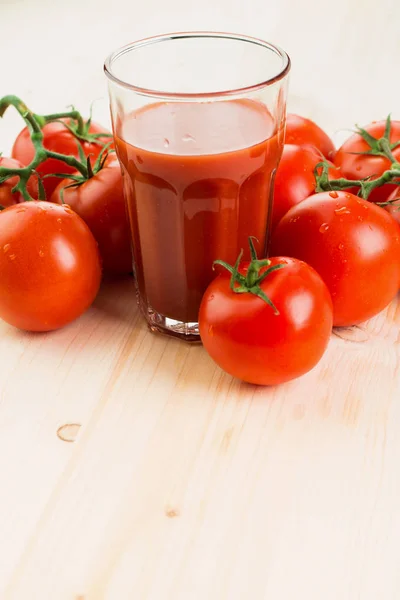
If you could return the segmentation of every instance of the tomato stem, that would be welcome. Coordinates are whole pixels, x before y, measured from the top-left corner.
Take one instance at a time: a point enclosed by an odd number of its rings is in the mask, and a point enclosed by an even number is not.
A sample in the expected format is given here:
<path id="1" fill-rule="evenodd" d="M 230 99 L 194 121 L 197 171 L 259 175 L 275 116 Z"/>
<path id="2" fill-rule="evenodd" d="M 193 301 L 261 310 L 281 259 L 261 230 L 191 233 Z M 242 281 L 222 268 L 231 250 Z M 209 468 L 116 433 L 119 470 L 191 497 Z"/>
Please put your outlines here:
<path id="1" fill-rule="evenodd" d="M 91 118 L 85 122 L 79 112 L 72 107 L 71 111 L 46 115 L 40 115 L 33 113 L 21 99 L 14 95 L 7 95 L 0 99 L 0 118 L 11 105 L 15 108 L 24 120 L 29 131 L 35 153 L 30 165 L 20 168 L 12 168 L 0 167 L 0 184 L 13 176 L 18 176 L 18 183 L 13 187 L 12 192 L 20 192 L 24 200 L 28 201 L 33 199 L 27 189 L 27 182 L 34 172 L 38 179 L 38 192 L 39 200 L 46 200 L 45 192 L 42 180 L 36 170 L 39 165 L 49 158 L 61 161 L 77 170 L 82 175 L 82 181 L 91 177 L 104 166 L 104 162 L 107 158 L 111 142 L 105 144 L 99 141 L 99 137 L 112 137 L 111 134 L 93 134 L 89 133 Z M 77 139 L 79 153 L 81 160 L 72 155 L 66 155 L 49 150 L 44 147 L 42 128 L 46 123 L 60 121 Z M 103 146 L 100 157 L 93 170 L 89 159 L 84 156 L 81 141 L 99 144 Z M 59 120 L 65 118 L 70 119 L 69 123 Z M 71 124 L 76 120 L 76 125 Z"/>
<path id="2" fill-rule="evenodd" d="M 270 267 L 271 261 L 268 259 L 259 260 L 253 242 L 254 237 L 250 236 L 248 239 L 250 250 L 251 260 L 248 266 L 247 271 L 245 276 L 239 273 L 239 268 L 243 255 L 243 248 L 240 252 L 234 266 L 230 265 L 224 261 L 220 260 L 214 261 L 214 265 L 218 264 L 226 269 L 231 273 L 230 288 L 234 293 L 250 293 L 257 296 L 269 305 L 273 310 L 275 315 L 279 315 L 279 311 L 271 300 L 259 286 L 271 273 L 284 267 L 284 264 L 278 264 Z M 270 268 L 260 274 L 260 270 L 266 267 Z"/>
<path id="3" fill-rule="evenodd" d="M 376 138 L 363 128 L 356 126 L 356 133 L 359 134 L 370 147 L 368 151 L 354 154 L 373 156 L 381 156 L 387 158 L 391 163 L 390 168 L 384 172 L 381 176 L 375 179 L 369 178 L 357 180 L 352 180 L 341 178 L 333 180 L 329 180 L 328 172 L 332 165 L 326 161 L 322 161 L 315 166 L 314 173 L 316 181 L 316 192 L 340 190 L 345 190 L 351 187 L 360 187 L 358 194 L 366 200 L 374 189 L 389 183 L 400 185 L 400 164 L 393 155 L 393 150 L 400 146 L 400 141 L 395 143 L 391 144 L 390 140 L 391 126 L 391 116 L 389 114 L 386 120 L 385 130 L 384 135 L 380 138 Z M 317 172 L 322 168 L 321 173 Z"/>
<path id="4" fill-rule="evenodd" d="M 354 187 L 360 187 L 359 195 L 366 200 L 374 189 L 389 183 L 400 185 L 400 164 L 395 161 L 390 169 L 386 171 L 379 177 L 375 179 L 368 178 L 357 180 L 351 180 L 344 178 L 329 180 L 328 172 L 331 165 L 324 160 L 316 165 L 314 170 L 314 174 L 316 181 L 316 192 L 332 191 L 337 190 L 345 190 Z M 321 169 L 321 173 L 317 172 Z"/>

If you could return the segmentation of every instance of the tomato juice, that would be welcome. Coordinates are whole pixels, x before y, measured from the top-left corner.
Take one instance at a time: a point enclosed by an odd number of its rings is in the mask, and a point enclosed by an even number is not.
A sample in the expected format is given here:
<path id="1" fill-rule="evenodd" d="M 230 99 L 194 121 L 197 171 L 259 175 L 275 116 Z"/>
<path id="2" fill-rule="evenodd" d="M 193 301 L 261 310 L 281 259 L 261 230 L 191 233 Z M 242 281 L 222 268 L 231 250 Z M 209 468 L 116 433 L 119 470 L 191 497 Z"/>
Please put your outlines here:
<path id="1" fill-rule="evenodd" d="M 233 264 L 242 248 L 248 259 L 248 235 L 258 239 L 257 250 L 261 257 L 266 251 L 273 179 L 283 146 L 283 124 L 278 127 L 265 105 L 251 99 L 208 102 L 172 102 L 154 103 L 133 113 L 115 124 L 116 148 L 123 172 L 125 196 L 132 234 L 135 272 L 140 303 L 146 313 L 152 311 L 177 322 L 196 323 L 201 300 L 207 286 L 215 276 L 213 260 L 221 259 Z"/>

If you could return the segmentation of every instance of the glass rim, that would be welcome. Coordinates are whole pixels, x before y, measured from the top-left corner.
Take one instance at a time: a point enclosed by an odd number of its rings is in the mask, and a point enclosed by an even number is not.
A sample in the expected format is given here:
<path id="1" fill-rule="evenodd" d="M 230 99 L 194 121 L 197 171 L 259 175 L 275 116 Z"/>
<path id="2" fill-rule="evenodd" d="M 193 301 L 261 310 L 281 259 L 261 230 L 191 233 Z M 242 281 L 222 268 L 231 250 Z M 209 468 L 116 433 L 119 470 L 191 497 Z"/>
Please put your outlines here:
<path id="1" fill-rule="evenodd" d="M 166 98 L 187 99 L 220 97 L 238 95 L 256 91 L 272 85 L 286 77 L 290 70 L 291 62 L 289 55 L 282 49 L 276 45 L 254 37 L 239 34 L 222 32 L 202 31 L 194 31 L 190 32 L 177 32 L 148 37 L 125 45 L 120 47 L 108 55 L 104 63 L 104 71 L 108 79 L 121 86 L 142 95 L 158 98 Z M 173 92 L 168 92 L 161 90 L 140 87 L 121 79 L 114 74 L 112 68 L 113 63 L 120 57 L 127 53 L 142 47 L 157 43 L 188 38 L 212 38 L 227 39 L 244 42 L 251 43 L 269 50 L 273 52 L 282 59 L 282 66 L 276 75 L 265 80 L 251 85 L 237 88 L 230 90 L 225 90 L 209 92 L 191 92 L 187 93 Z"/>

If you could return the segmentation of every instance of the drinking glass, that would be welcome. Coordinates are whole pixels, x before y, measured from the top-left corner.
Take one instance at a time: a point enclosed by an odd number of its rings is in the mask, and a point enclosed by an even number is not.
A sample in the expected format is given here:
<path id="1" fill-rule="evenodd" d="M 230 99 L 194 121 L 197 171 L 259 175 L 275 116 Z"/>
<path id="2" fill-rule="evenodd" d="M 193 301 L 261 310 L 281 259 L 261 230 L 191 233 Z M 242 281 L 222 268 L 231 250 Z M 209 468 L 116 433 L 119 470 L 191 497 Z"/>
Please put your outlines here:
<path id="1" fill-rule="evenodd" d="M 116 151 L 122 169 L 126 204 L 132 236 L 133 264 L 138 299 L 141 310 L 151 329 L 192 341 L 199 341 L 198 314 L 203 293 L 216 274 L 212 264 L 217 258 L 233 264 L 242 248 L 248 259 L 248 236 L 254 236 L 260 257 L 267 254 L 272 201 L 273 180 L 283 147 L 287 88 L 290 59 L 284 51 L 269 43 L 245 36 L 223 33 L 194 32 L 163 35 L 132 43 L 113 52 L 105 61 L 105 71 L 108 78 L 111 110 Z"/>

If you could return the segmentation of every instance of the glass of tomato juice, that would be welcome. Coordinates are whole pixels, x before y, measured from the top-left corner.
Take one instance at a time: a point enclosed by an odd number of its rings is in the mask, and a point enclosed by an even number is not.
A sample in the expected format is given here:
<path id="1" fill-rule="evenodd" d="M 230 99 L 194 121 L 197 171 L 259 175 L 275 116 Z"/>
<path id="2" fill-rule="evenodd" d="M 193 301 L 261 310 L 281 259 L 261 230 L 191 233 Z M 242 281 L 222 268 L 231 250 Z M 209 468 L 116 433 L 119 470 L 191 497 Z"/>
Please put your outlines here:
<path id="1" fill-rule="evenodd" d="M 249 37 L 222 33 L 193 32 L 163 35 L 132 43 L 115 51 L 106 60 L 105 71 L 109 81 L 110 102 L 116 151 L 122 168 L 126 204 L 132 236 L 133 264 L 139 305 L 151 329 L 192 341 L 199 341 L 198 312 L 203 293 L 215 275 L 213 260 L 220 259 L 233 264 L 242 248 L 247 259 L 248 236 L 255 236 L 260 257 L 268 252 L 269 223 L 271 214 L 273 179 L 283 148 L 286 108 L 286 97 L 290 59 L 284 51 L 269 43 Z"/>

